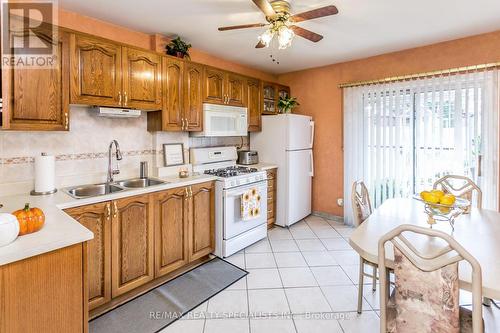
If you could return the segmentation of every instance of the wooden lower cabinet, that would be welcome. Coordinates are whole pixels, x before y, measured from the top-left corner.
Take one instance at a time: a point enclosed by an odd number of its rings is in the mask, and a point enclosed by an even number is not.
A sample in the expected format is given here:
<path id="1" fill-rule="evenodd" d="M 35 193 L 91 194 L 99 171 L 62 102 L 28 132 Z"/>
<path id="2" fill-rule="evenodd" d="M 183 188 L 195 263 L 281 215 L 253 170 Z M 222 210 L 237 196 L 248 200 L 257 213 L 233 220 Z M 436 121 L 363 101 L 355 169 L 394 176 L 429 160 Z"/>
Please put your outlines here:
<path id="1" fill-rule="evenodd" d="M 190 190 L 191 202 L 188 208 L 189 214 L 189 260 L 192 261 L 207 255 L 213 252 L 215 248 L 215 199 L 214 183 L 212 182 L 193 185 Z"/>
<path id="2" fill-rule="evenodd" d="M 37 332 L 41 333 L 64 332 L 87 332 L 88 312 L 87 303 L 85 298 L 86 268 L 85 260 L 86 250 L 86 243 L 81 243 L 5 265 L 0 267 L 0 333 L 14 333 Z"/>
<path id="3" fill-rule="evenodd" d="M 267 206 L 268 204 L 267 221 L 268 229 L 273 228 L 276 218 L 276 202 L 277 186 L 276 188 L 277 180 L 277 168 L 267 170 L 268 188 L 268 196 L 267 194 L 268 199 Z"/>
<path id="4" fill-rule="evenodd" d="M 88 309 L 100 311 L 112 307 L 117 298 L 129 297 L 127 293 L 156 279 L 167 275 L 205 257 L 215 250 L 215 188 L 213 181 L 177 188 L 90 205 L 68 209 L 64 211 L 94 233 L 94 239 L 87 242 L 88 284 Z"/>
<path id="5" fill-rule="evenodd" d="M 154 195 L 155 227 L 155 277 L 163 276 L 185 265 L 189 262 L 188 255 L 188 224 L 186 223 L 187 217 L 187 193 L 186 188 L 181 188 L 158 193 Z"/>
<path id="6" fill-rule="evenodd" d="M 141 195 L 117 200 L 113 202 L 112 237 L 112 297 L 116 297 L 137 287 L 153 279 L 154 277 L 154 265 L 153 248 L 154 244 L 153 231 L 154 227 L 153 222 L 153 206 L 150 199 L 150 195 Z"/>
<path id="7" fill-rule="evenodd" d="M 87 242 L 87 249 L 88 253 L 87 257 L 88 271 L 87 275 L 88 283 L 88 293 L 89 311 L 110 301 L 111 299 L 111 202 L 106 202 L 97 204 L 67 209 L 66 213 L 72 217 L 88 229 L 93 232 L 94 238 Z"/>

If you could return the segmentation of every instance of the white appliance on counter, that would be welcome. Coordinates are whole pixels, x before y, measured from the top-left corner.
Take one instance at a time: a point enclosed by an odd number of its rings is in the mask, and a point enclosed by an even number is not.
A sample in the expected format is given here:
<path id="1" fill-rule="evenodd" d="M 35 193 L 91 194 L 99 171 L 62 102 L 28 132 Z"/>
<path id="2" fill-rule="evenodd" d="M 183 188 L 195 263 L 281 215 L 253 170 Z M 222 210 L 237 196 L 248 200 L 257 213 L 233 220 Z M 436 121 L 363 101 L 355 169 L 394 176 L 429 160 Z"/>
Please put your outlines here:
<path id="1" fill-rule="evenodd" d="M 267 233 L 267 179 L 266 172 L 250 167 L 236 166 L 237 154 L 235 147 L 215 147 L 213 148 L 194 148 L 190 150 L 190 154 L 193 171 L 213 175 L 217 177 L 215 189 L 215 221 L 216 245 L 214 254 L 220 257 L 227 257 L 266 237 Z M 241 201 L 243 193 L 255 188 L 261 196 L 260 205 L 260 214 L 252 219 L 244 220 L 241 211 Z"/>
<path id="2" fill-rule="evenodd" d="M 262 132 L 251 133 L 250 144 L 252 150 L 257 150 L 261 161 L 278 165 L 277 180 L 277 204 L 275 224 L 285 227 L 293 224 L 311 214 L 312 180 L 314 173 L 313 151 L 314 131 L 314 122 L 311 117 L 307 116 L 291 114 L 284 114 L 273 116 L 262 116 Z"/>
<path id="3" fill-rule="evenodd" d="M 233 136 L 247 136 L 248 122 L 247 107 L 239 107 L 205 103 L 203 105 L 203 131 L 199 132 L 191 132 L 192 136 L 216 137 Z"/>

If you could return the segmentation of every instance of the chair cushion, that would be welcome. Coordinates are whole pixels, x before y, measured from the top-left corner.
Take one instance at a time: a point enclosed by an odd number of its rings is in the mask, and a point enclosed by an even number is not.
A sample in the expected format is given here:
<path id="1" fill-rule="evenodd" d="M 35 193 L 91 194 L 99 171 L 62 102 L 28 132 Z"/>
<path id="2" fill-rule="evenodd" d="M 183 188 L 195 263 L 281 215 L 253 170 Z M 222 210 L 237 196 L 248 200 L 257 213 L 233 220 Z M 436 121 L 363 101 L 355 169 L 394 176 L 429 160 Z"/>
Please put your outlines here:
<path id="1" fill-rule="evenodd" d="M 435 271 L 427 272 L 420 270 L 394 246 L 395 262 L 394 272 L 396 279 L 396 290 L 392 303 L 395 310 L 390 316 L 395 316 L 395 323 L 387 326 L 393 328 L 393 332 L 418 333 L 459 333 L 459 312 L 458 267 L 457 263 L 449 265 Z"/>

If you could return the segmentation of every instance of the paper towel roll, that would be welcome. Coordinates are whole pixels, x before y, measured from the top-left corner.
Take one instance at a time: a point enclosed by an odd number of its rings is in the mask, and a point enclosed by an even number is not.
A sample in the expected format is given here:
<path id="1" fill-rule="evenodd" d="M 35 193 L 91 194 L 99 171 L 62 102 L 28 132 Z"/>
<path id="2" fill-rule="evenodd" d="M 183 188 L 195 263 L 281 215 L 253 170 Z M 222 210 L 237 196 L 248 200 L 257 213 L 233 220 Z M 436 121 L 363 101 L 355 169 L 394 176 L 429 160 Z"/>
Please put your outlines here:
<path id="1" fill-rule="evenodd" d="M 55 190 L 55 160 L 54 156 L 48 155 L 43 153 L 39 156 L 35 156 L 35 192 L 47 192 Z"/>

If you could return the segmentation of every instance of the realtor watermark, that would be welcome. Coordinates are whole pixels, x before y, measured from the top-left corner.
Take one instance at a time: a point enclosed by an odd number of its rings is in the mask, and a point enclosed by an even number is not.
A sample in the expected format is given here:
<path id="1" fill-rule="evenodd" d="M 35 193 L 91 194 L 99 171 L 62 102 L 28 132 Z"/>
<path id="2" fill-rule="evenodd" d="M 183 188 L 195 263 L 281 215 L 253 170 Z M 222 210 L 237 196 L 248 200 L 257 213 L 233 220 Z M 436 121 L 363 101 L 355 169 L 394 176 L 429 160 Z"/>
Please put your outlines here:
<path id="1" fill-rule="evenodd" d="M 52 69 L 56 67 L 58 62 L 56 58 L 60 55 L 57 22 L 57 2 L 49 0 L 25 0 L 21 1 L 1 0 L 1 38 L 2 52 L 1 64 L 3 68 L 40 69 Z"/>

